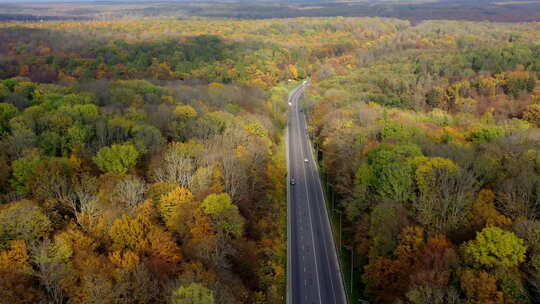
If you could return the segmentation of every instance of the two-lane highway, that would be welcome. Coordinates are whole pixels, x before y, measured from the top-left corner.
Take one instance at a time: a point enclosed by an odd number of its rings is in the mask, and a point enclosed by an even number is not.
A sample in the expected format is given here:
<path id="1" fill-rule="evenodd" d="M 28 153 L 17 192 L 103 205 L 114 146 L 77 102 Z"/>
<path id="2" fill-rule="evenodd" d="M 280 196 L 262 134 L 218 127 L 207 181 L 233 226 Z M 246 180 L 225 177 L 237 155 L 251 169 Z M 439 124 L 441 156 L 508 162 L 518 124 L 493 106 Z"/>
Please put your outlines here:
<path id="1" fill-rule="evenodd" d="M 291 92 L 288 102 L 290 106 L 287 145 L 289 181 L 288 190 L 288 259 L 287 300 L 288 304 L 343 304 L 347 303 L 335 247 L 324 199 L 322 188 L 316 163 L 313 157 L 311 144 L 307 135 L 307 125 L 304 114 L 300 110 L 299 101 L 306 86 L 306 82 Z"/>

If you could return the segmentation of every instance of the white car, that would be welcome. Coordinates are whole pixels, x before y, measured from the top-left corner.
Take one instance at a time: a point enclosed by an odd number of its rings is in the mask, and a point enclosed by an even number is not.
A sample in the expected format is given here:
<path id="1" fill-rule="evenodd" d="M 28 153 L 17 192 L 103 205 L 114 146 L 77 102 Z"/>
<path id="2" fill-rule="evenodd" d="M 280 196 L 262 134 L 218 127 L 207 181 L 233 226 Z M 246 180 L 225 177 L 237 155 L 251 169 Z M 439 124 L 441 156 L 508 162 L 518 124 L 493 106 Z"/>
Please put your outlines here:
<path id="1" fill-rule="evenodd" d="M 308 158 L 305 158 L 304 161 L 306 163 L 310 162 L 309 161 Z"/>
<path id="2" fill-rule="evenodd" d="M 288 102 L 289 106 L 292 106 L 292 103 L 290 102 Z"/>

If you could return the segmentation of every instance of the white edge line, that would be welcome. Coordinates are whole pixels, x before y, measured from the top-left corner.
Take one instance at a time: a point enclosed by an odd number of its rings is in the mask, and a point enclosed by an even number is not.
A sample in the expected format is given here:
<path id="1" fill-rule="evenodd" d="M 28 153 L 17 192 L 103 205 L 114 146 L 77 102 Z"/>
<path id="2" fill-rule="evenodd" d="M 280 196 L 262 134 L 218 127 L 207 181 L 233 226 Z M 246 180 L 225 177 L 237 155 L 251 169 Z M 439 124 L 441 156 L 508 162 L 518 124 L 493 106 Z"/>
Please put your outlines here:
<path id="1" fill-rule="evenodd" d="M 292 269 L 291 265 L 292 261 L 291 252 L 291 217 L 290 213 L 291 209 L 290 204 L 290 176 L 289 153 L 289 136 L 288 119 L 287 122 L 287 126 L 285 132 L 285 145 L 286 151 L 287 173 L 287 178 L 286 182 L 287 186 L 287 264 L 286 269 L 287 273 L 286 294 L 286 304 L 292 304 L 292 294 L 291 290 L 292 284 Z M 288 103 L 290 99 L 290 93 L 287 100 Z"/>
<path id="2" fill-rule="evenodd" d="M 308 212 L 310 224 L 312 239 L 313 254 L 314 258 L 315 265 L 315 269 L 317 280 L 319 303 L 322 304 L 322 300 L 320 282 L 319 271 L 318 273 L 317 251 L 315 245 L 315 241 L 313 225 L 312 214 L 312 208 L 310 202 L 310 198 L 309 200 L 310 194 L 307 185 L 307 176 L 306 169 L 305 165 L 301 165 L 304 172 L 304 184 L 306 192 L 306 197 L 308 205 Z M 299 111 L 297 109 L 295 112 L 298 121 L 300 121 Z M 301 151 L 304 154 L 304 147 L 301 139 L 300 141 Z M 299 137 L 301 138 L 304 131 L 298 128 Z M 298 108 L 299 97 L 296 101 L 295 107 Z M 303 88 L 303 85 L 300 86 Z"/>
<path id="3" fill-rule="evenodd" d="M 289 140 L 289 120 L 287 120 L 287 125 L 285 133 L 285 138 L 287 169 L 287 181 L 286 179 L 287 187 L 287 265 L 286 269 L 287 273 L 287 286 L 286 297 L 287 295 L 286 304 L 292 304 L 292 255 L 291 251 L 292 247 L 291 229 L 292 225 L 291 214 L 291 201 L 290 197 L 291 193 L 290 188 L 290 179 Z M 298 87 L 288 93 L 287 103 L 291 101 L 291 99 L 297 91 Z"/>
<path id="4" fill-rule="evenodd" d="M 326 242 L 323 236 L 322 240 L 322 244 L 326 252 L 325 256 L 326 256 L 327 267 L 329 271 L 330 276 L 329 277 L 331 283 L 331 287 L 332 293 L 334 300 L 336 299 L 336 286 L 334 285 L 334 281 L 332 273 L 330 257 L 329 258 L 328 250 Z M 317 174 L 316 170 L 309 170 L 310 172 L 310 177 L 316 180 L 317 180 L 321 177 Z M 313 153 L 310 148 L 311 158 L 311 162 L 315 162 L 314 158 L 313 157 Z M 330 230 L 330 238 L 334 237 L 331 228 Z M 320 197 L 324 197 L 324 193 L 317 193 L 322 196 Z M 310 143 L 309 138 L 306 137 L 308 144 Z M 323 204 L 327 204 L 326 203 L 323 199 L 322 202 Z M 307 123 L 305 120 L 304 122 L 307 128 Z M 316 192 L 318 192 L 320 189 L 319 190 L 317 186 Z M 326 209 L 326 206 L 323 206 L 323 209 Z M 328 216 L 323 214 L 322 217 L 326 216 Z M 338 265 L 338 271 L 339 269 L 339 263 Z M 339 281 L 342 278 L 338 278 Z M 341 288 L 343 286 L 341 286 L 337 288 Z M 320 220 L 324 221 L 324 219 Z M 330 250 L 334 250 L 336 249 L 332 249 Z"/>
<path id="5" fill-rule="evenodd" d="M 331 232 L 332 233 L 331 242 L 334 248 L 333 253 L 334 259 L 339 269 L 340 277 L 341 292 L 344 300 L 348 304 L 348 298 L 345 293 L 344 289 L 343 276 L 342 266 L 337 257 L 337 249 L 334 238 L 335 236 L 334 231 L 330 222 L 327 209 L 326 197 L 321 185 L 320 178 L 320 174 L 318 166 L 318 162 L 314 155 L 315 155 L 311 141 L 308 136 L 307 141 L 309 144 L 310 150 L 312 154 L 312 159 L 314 163 L 317 173 L 317 177 L 316 179 L 319 186 L 319 191 L 321 192 L 324 206 L 324 212 L 326 216 L 326 221 Z M 306 117 L 304 112 L 302 116 L 303 116 L 306 127 L 308 126 Z"/>

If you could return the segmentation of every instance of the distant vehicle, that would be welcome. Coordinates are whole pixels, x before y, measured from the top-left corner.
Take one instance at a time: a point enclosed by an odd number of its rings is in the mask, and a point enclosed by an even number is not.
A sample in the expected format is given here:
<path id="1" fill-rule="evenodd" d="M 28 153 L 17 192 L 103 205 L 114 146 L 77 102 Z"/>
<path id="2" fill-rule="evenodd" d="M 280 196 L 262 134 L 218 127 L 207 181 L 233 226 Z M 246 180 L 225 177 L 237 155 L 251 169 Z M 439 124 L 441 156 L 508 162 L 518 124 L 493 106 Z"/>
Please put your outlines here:
<path id="1" fill-rule="evenodd" d="M 293 185 L 297 184 L 296 183 L 295 179 L 293 178 L 290 179 L 290 184 Z"/>
<path id="2" fill-rule="evenodd" d="M 303 83 L 304 85 L 307 84 L 307 80 L 304 80 Z"/>
<path id="3" fill-rule="evenodd" d="M 290 102 L 288 102 L 289 106 L 292 106 L 292 103 Z"/>
<path id="4" fill-rule="evenodd" d="M 310 162 L 309 161 L 308 158 L 305 158 L 304 161 L 306 163 Z"/>

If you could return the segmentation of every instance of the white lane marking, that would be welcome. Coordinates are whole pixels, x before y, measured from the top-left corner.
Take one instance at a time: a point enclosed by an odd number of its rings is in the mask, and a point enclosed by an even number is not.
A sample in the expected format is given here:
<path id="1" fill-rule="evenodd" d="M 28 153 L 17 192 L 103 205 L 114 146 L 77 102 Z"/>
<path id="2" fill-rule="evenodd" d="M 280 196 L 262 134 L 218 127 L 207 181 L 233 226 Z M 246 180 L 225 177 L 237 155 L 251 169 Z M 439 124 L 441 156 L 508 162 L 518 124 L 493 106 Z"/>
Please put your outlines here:
<path id="1" fill-rule="evenodd" d="M 334 283 L 333 279 L 332 270 L 330 266 L 331 263 L 329 259 L 328 249 L 327 248 L 325 239 L 324 237 L 320 239 L 325 250 L 326 259 L 327 263 L 326 265 L 328 270 L 330 280 L 333 299 L 336 300 L 336 295 Z M 308 170 L 310 171 L 310 175 L 314 178 L 316 178 L 317 177 L 313 176 L 313 170 Z M 323 208 L 326 208 L 326 206 L 323 206 Z M 325 204 L 324 200 L 322 203 Z M 320 219 L 323 220 L 325 219 Z"/>
<path id="2" fill-rule="evenodd" d="M 296 166 L 291 167 L 291 163 L 295 164 L 294 160 L 296 155 L 294 152 L 294 140 L 293 136 L 294 128 L 294 121 L 295 113 L 291 111 L 289 118 L 289 123 L 286 136 L 287 140 L 286 150 L 287 154 L 287 159 L 288 177 L 295 176 Z M 299 215 L 303 211 L 298 203 L 294 204 L 292 197 L 292 186 L 291 188 L 289 180 L 287 183 L 288 193 L 287 197 L 289 202 L 287 206 L 288 212 L 288 246 L 292 250 L 292 219 L 291 214 L 296 208 Z M 288 275 L 287 277 L 288 281 L 287 304 L 292 304 L 292 263 L 292 257 L 291 250 L 288 250 Z M 293 102 L 302 88 L 303 87 L 299 87 L 293 91 L 289 98 Z M 303 231 L 303 224 L 298 227 Z M 303 239 L 303 233 L 300 231 L 301 238 Z M 301 256 L 304 261 L 306 256 Z M 304 248 L 303 240 L 301 243 L 303 248 Z M 297 120 L 296 125 L 299 124 Z"/>
<path id="3" fill-rule="evenodd" d="M 314 170 L 310 170 L 310 174 L 317 182 L 319 190 L 318 192 L 322 199 L 324 215 L 322 215 L 326 217 L 327 229 L 328 227 L 331 235 L 330 241 L 333 243 L 333 247 L 332 254 L 333 252 L 334 261 L 340 273 L 340 280 L 338 280 L 340 284 L 342 297 L 346 302 L 346 297 L 344 293 L 344 287 L 341 278 L 340 264 L 337 260 L 337 254 L 331 229 L 328 215 L 327 208 L 321 183 L 318 174 L 316 176 Z M 334 285 L 332 272 L 330 268 L 330 262 L 328 254 L 327 246 L 325 241 L 323 241 L 323 245 L 327 254 L 326 255 L 327 264 L 330 275 L 331 284 L 332 288 L 333 298 L 336 299 L 336 295 Z M 314 150 L 313 150 L 309 139 L 306 134 L 305 136 L 309 145 L 310 150 L 309 157 L 311 158 L 311 162 L 315 162 L 314 157 Z M 307 128 L 307 121 L 304 113 L 303 118 L 306 130 Z M 316 163 L 314 163 L 315 169 L 316 167 L 318 173 L 318 167 Z"/>
<path id="4" fill-rule="evenodd" d="M 311 205 L 309 199 L 309 192 L 307 186 L 307 175 L 306 171 L 305 166 L 302 166 L 304 173 L 304 184 L 306 192 L 306 197 L 308 205 L 308 209 L 309 219 L 311 230 L 312 239 L 313 253 L 315 264 L 315 271 L 317 279 L 318 295 L 319 299 L 319 303 L 322 304 L 321 290 L 318 270 L 318 266 L 316 253 L 315 244 L 314 232 L 312 218 L 310 210 L 311 210 Z M 298 123 L 300 120 L 298 112 L 298 99 L 294 100 L 295 104 L 295 113 L 297 117 Z M 297 126 L 297 133 L 299 134 L 299 138 L 301 138 L 300 126 Z M 300 149 L 303 155 L 303 147 L 302 140 L 300 140 Z"/>
<path id="5" fill-rule="evenodd" d="M 328 270 L 331 286 L 332 293 L 334 301 L 336 299 L 336 295 L 334 283 L 333 279 L 332 270 L 330 266 L 331 263 L 329 259 L 328 248 L 326 244 L 326 239 L 324 236 L 321 240 L 322 246 L 324 247 L 326 259 L 326 265 Z M 310 176 L 314 181 L 318 179 L 311 167 L 311 163 L 315 162 L 311 149 L 310 149 L 309 153 L 305 153 L 308 154 L 304 157 L 310 159 L 310 162 L 305 165 L 309 167 L 309 172 Z M 307 127 L 307 122 L 304 114 L 303 116 L 303 120 L 306 127 Z M 303 135 L 306 137 L 306 140 L 309 144 L 309 138 L 307 138 L 307 135 Z M 322 200 L 322 204 L 323 204 L 325 204 L 325 200 Z M 327 208 L 325 207 L 327 206 L 323 205 L 323 208 Z M 321 218 L 321 222 L 325 219 Z M 321 201 L 315 200 L 316 202 L 320 202 Z M 317 194 L 320 195 L 321 193 Z"/>

